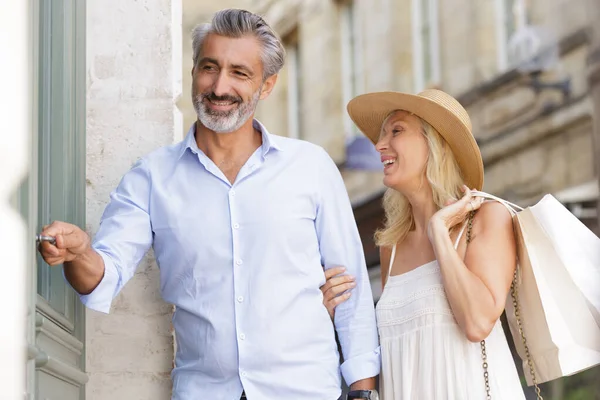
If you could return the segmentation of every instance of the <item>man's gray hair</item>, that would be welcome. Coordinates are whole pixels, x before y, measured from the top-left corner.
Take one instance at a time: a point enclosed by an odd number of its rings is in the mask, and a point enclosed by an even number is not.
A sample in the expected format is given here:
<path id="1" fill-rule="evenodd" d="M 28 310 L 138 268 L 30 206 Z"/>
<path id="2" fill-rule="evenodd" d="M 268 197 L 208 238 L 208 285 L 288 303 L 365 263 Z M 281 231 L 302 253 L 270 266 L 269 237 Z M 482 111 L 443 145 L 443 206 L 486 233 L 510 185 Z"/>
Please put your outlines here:
<path id="1" fill-rule="evenodd" d="M 209 34 L 213 34 L 233 38 L 238 38 L 248 35 L 254 35 L 262 45 L 263 80 L 278 73 L 283 66 L 285 57 L 285 50 L 278 36 L 266 22 L 260 16 L 244 10 L 236 9 L 225 9 L 216 13 L 210 23 L 200 24 L 195 27 L 192 32 L 193 52 L 193 62 L 196 67 L 204 41 Z"/>

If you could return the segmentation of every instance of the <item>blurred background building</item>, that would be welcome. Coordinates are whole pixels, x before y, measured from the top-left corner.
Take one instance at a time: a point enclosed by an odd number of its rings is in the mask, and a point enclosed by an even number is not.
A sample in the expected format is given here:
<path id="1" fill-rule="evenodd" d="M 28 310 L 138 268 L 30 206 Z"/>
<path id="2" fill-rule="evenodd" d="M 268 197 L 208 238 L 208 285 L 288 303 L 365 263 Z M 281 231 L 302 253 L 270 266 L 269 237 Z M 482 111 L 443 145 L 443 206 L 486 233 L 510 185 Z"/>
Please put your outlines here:
<path id="1" fill-rule="evenodd" d="M 151 254 L 142 262 L 135 277 L 114 302 L 109 316 L 83 309 L 58 268 L 50 268 L 36 256 L 34 234 L 53 220 L 72 221 L 94 234 L 111 190 L 135 160 L 157 147 L 179 141 L 196 118 L 190 100 L 192 58 L 190 32 L 195 24 L 208 21 L 217 9 L 237 7 L 261 13 L 281 36 L 287 48 L 287 61 L 272 95 L 259 105 L 258 117 L 273 133 L 307 140 L 325 147 L 342 171 L 364 244 L 376 302 L 381 291 L 378 253 L 371 236 L 382 221 L 381 165 L 372 145 L 361 136 L 345 113 L 346 102 L 359 93 L 385 90 L 415 92 L 434 86 L 455 95 L 469 111 L 486 166 L 485 190 L 522 205 L 534 204 L 544 193 L 552 193 L 598 235 L 598 192 L 600 144 L 600 0 L 154 0 L 134 1 L 108 0 L 29 1 L 31 80 L 31 131 L 28 137 L 28 177 L 19 188 L 0 186 L 11 194 L 11 207 L 19 210 L 27 228 L 27 350 L 27 395 L 29 399 L 158 400 L 170 398 L 170 377 L 175 346 L 170 321 L 172 308 L 160 299 L 157 269 Z M 600 374 L 594 370 L 543 385 L 546 400 L 600 399 Z M 16 135 L 14 141 L 19 150 L 26 145 Z M 7 231 L 16 232 L 23 227 L 8 224 Z"/>
<path id="2" fill-rule="evenodd" d="M 262 14 L 281 36 L 287 48 L 287 60 L 272 95 L 259 105 L 258 117 L 274 133 L 310 141 L 323 146 L 338 164 L 343 173 L 361 231 L 370 267 L 378 264 L 378 253 L 372 242 L 372 233 L 382 220 L 380 202 L 383 191 L 378 155 L 352 124 L 345 110 L 347 102 L 357 94 L 375 91 L 404 91 L 416 93 L 426 88 L 439 88 L 455 96 L 467 108 L 473 123 L 473 130 L 482 151 L 486 170 L 484 190 L 525 206 L 533 204 L 547 193 L 551 193 L 569 207 L 585 224 L 598 233 L 598 174 L 595 167 L 598 140 L 594 140 L 594 116 L 599 104 L 592 95 L 597 81 L 591 71 L 598 61 L 593 57 L 592 1 L 534 0 L 352 0 L 249 0 L 206 2 L 183 0 L 184 60 L 183 88 L 189 88 L 191 65 L 190 31 L 197 22 L 208 20 L 213 12 L 224 6 L 245 8 Z M 186 129 L 196 119 L 189 99 L 184 95 L 180 102 Z"/>

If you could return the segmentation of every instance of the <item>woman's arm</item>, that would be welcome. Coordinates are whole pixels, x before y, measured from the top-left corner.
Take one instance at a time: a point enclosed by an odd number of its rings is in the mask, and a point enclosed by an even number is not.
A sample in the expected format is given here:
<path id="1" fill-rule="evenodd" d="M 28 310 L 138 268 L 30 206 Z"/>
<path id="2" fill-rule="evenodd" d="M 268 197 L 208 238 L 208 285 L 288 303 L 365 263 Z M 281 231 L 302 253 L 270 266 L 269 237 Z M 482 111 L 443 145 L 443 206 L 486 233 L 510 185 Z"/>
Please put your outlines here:
<path id="1" fill-rule="evenodd" d="M 477 342 L 486 338 L 503 311 L 516 266 L 516 247 L 511 215 L 501 203 L 491 202 L 483 204 L 474 216 L 471 234 L 472 239 L 466 250 L 464 261 L 455 249 L 449 235 L 450 228 L 457 224 L 451 222 L 465 217 L 471 209 L 470 200 L 479 208 L 480 200 L 471 199 L 469 192 L 462 200 L 441 210 L 431 219 L 429 227 L 429 237 L 440 265 L 445 291 L 456 320 L 470 341 Z M 463 236 L 462 241 L 467 241 Z"/>
<path id="2" fill-rule="evenodd" d="M 320 288 L 323 294 L 323 302 L 333 320 L 335 313 L 335 308 L 349 298 L 355 285 L 353 276 L 347 275 L 343 275 L 345 269 L 341 267 L 336 267 L 325 271 L 326 283 Z M 388 247 L 380 247 L 381 280 L 382 288 L 384 287 L 388 273 L 391 254 L 391 249 Z"/>

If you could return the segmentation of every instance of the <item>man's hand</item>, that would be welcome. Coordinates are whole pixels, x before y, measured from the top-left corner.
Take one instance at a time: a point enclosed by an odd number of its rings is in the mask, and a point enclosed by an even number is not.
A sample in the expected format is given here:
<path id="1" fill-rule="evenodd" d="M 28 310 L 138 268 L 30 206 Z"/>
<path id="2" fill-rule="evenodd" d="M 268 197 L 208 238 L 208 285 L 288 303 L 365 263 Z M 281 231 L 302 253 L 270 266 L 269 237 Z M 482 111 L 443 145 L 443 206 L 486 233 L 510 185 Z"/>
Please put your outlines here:
<path id="1" fill-rule="evenodd" d="M 90 247 L 91 242 L 89 236 L 81 229 L 75 225 L 55 220 L 52 224 L 44 226 L 40 235 L 54 237 L 57 243 L 54 245 L 47 241 L 42 241 L 38 247 L 38 249 L 46 263 L 53 266 L 73 261 L 79 256 L 85 253 Z"/>
<path id="2" fill-rule="evenodd" d="M 334 267 L 325 271 L 326 283 L 320 288 L 323 294 L 323 302 L 332 320 L 333 320 L 335 313 L 335 308 L 340 304 L 347 300 L 351 295 L 350 289 L 354 288 L 356 285 L 354 277 L 347 275 L 341 275 L 346 269 L 342 267 Z"/>

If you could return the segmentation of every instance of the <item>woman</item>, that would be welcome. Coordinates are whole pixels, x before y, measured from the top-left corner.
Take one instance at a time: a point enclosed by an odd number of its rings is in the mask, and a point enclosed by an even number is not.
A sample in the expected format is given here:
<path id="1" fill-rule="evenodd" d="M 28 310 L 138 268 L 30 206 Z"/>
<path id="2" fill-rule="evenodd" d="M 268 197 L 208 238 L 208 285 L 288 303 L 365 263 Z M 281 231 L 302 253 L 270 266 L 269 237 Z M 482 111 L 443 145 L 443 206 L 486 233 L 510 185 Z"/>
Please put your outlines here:
<path id="1" fill-rule="evenodd" d="M 383 292 L 376 309 L 381 346 L 382 366 L 380 388 L 382 400 L 439 400 L 524 399 L 520 381 L 499 318 L 503 311 L 516 266 L 516 253 L 511 216 L 501 203 L 485 202 L 472 196 L 470 188 L 480 190 L 483 185 L 483 165 L 480 152 L 471 132 L 471 124 L 467 112 L 454 98 L 438 90 L 428 90 L 416 95 L 389 92 L 365 94 L 354 99 L 347 105 L 350 116 L 363 133 L 375 143 L 384 167 L 384 184 L 389 188 L 384 196 L 385 226 L 374 235 L 380 252 Z M 332 316 L 336 305 L 348 298 L 351 276 L 332 276 L 333 270 L 323 288 L 324 302 Z"/>

